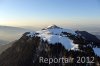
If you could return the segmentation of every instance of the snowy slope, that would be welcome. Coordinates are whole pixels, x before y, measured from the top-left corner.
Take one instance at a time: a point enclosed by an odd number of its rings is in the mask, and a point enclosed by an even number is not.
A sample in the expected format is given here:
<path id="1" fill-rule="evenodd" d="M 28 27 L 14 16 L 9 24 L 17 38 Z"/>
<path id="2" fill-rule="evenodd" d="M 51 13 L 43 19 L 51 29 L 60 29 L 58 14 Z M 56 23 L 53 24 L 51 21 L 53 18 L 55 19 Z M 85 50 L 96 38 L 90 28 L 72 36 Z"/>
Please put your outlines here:
<path id="1" fill-rule="evenodd" d="M 100 48 L 93 48 L 94 52 L 97 56 L 100 56 Z"/>
<path id="2" fill-rule="evenodd" d="M 79 46 L 78 48 L 79 44 L 74 44 L 73 41 L 74 40 L 72 40 L 68 37 L 66 37 L 68 36 L 62 33 L 63 32 L 69 33 L 76 36 L 77 36 L 80 34 L 76 33 L 74 33 L 76 32 L 70 29 L 67 29 L 61 28 L 55 25 L 50 25 L 52 26 L 49 26 L 39 31 L 34 32 L 30 32 L 27 36 L 33 37 L 36 36 L 41 37 L 41 39 L 45 40 L 43 41 L 48 41 L 50 44 L 61 43 L 66 49 L 71 50 L 79 50 Z M 100 56 L 100 48 L 93 48 L 94 52 L 97 56 Z M 83 37 L 84 36 L 82 36 L 82 37 Z M 80 36 L 81 36 L 81 35 L 80 35 Z"/>
<path id="3" fill-rule="evenodd" d="M 53 44 L 57 43 L 61 43 L 66 49 L 72 49 L 73 50 L 78 49 L 78 45 L 73 43 L 73 41 L 66 36 L 68 35 L 65 35 L 61 32 L 68 32 L 66 33 L 77 34 L 75 32 L 69 29 L 64 29 L 59 27 L 55 25 L 51 25 L 53 26 L 50 26 L 46 28 L 42 29 L 44 30 L 36 31 L 37 34 L 33 33 L 35 32 L 31 32 L 26 36 L 31 36 L 31 37 L 35 36 L 39 36 L 40 37 L 45 41 L 47 40 L 48 42 Z"/>

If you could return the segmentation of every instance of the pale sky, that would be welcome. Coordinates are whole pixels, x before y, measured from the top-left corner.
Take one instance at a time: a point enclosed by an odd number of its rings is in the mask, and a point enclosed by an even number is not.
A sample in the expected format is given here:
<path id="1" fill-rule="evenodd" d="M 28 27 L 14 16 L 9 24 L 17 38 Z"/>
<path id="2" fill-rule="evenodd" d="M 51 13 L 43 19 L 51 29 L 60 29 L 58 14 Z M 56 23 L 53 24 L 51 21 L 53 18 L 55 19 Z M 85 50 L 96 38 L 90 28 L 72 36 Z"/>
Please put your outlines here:
<path id="1" fill-rule="evenodd" d="M 65 26 L 99 26 L 100 24 L 100 0 L 0 0 L 0 25 L 15 26 L 44 26 L 54 24 Z"/>

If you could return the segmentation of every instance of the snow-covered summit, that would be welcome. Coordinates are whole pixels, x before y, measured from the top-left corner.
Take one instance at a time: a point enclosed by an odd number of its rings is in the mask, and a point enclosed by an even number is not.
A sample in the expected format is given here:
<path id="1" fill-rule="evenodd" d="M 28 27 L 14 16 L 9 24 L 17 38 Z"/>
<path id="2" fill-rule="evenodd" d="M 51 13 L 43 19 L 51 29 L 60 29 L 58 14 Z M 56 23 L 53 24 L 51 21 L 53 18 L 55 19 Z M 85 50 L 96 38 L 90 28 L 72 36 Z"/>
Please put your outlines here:
<path id="1" fill-rule="evenodd" d="M 68 35 L 63 34 L 63 32 L 73 34 L 71 35 L 75 35 L 75 32 L 73 30 L 69 29 L 67 29 L 61 28 L 55 25 L 51 25 L 53 26 L 48 26 L 48 27 L 42 30 L 38 31 L 36 31 L 36 33 L 31 32 L 26 36 L 31 36 L 32 37 L 37 36 L 41 38 L 45 41 L 49 41 L 48 42 L 53 44 L 57 43 L 61 43 L 66 49 L 78 49 L 78 45 L 73 43 L 73 40 L 70 39 L 66 36 Z"/>
<path id="2" fill-rule="evenodd" d="M 45 28 L 41 31 L 37 31 L 39 32 L 52 34 L 61 34 L 63 32 L 71 33 L 72 34 L 76 34 L 75 31 L 74 31 L 70 29 L 66 29 L 59 27 L 55 25 L 50 25 L 52 26 L 49 26 Z"/>
<path id="3" fill-rule="evenodd" d="M 45 28 L 43 29 L 62 29 L 62 28 L 55 25 L 51 25 Z"/>

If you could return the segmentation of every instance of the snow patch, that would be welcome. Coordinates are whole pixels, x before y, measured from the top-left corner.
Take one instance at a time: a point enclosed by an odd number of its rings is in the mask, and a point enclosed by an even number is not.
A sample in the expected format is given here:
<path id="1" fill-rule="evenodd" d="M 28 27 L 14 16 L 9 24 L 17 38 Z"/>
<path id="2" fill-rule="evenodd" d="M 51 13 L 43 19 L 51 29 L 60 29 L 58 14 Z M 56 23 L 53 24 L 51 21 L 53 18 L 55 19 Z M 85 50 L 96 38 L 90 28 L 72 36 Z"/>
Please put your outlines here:
<path id="1" fill-rule="evenodd" d="M 41 34 L 37 36 L 41 37 L 45 42 L 47 39 L 48 42 L 53 44 L 57 43 L 61 43 L 66 49 L 70 49 L 75 50 L 73 49 L 78 49 L 78 45 L 73 43 L 73 41 L 69 39 L 69 38 L 65 36 L 55 35 L 49 34 L 51 35 L 45 34 Z"/>
<path id="2" fill-rule="evenodd" d="M 30 33 L 25 36 L 28 36 L 33 37 L 35 34 L 35 32 L 30 32 Z"/>
<path id="3" fill-rule="evenodd" d="M 93 48 L 94 52 L 97 56 L 100 56 L 100 48 Z"/>

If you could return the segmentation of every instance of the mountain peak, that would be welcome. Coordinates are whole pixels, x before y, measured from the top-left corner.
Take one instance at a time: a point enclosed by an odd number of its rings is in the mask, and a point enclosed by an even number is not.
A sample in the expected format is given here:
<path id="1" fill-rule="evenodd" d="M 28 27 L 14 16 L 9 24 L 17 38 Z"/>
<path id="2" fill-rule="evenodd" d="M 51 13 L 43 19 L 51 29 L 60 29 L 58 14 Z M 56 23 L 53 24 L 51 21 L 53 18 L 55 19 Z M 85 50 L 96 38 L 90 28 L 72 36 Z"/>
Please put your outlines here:
<path id="1" fill-rule="evenodd" d="M 12 46 L 11 46 L 5 51 L 1 54 L 0 55 L 0 66 L 42 66 L 40 65 L 45 66 L 69 66 L 69 63 L 72 66 L 78 66 L 82 64 L 84 65 L 82 66 L 91 66 L 89 65 L 96 66 L 100 63 L 100 43 L 96 43 L 98 42 L 95 40 L 95 36 L 94 36 L 85 31 L 78 31 L 76 32 L 72 30 L 68 29 L 61 28 L 55 25 L 50 25 L 52 26 L 48 26 L 46 29 L 34 32 L 28 32 L 24 33 L 22 37 L 18 40 L 15 41 Z M 85 56 L 86 58 L 83 60 L 86 60 L 86 62 L 81 63 L 81 61 L 78 65 L 77 60 L 78 57 L 83 57 Z M 87 58 L 88 56 L 88 59 L 92 59 L 93 61 L 90 63 L 88 63 Z M 63 61 L 67 61 L 62 59 L 68 59 L 66 60 L 74 59 L 68 62 L 61 62 Z M 54 62 L 49 63 L 50 57 L 53 61 Z M 58 63 L 54 63 L 56 57 Z M 48 62 L 45 62 L 46 58 L 48 58 L 47 61 Z M 92 41 L 91 39 L 92 39 L 92 35 L 94 37 Z M 93 41 L 94 39 L 95 41 Z M 14 58 L 14 62 L 13 60 Z"/>
<path id="2" fill-rule="evenodd" d="M 46 29 L 62 29 L 62 28 L 56 25 L 51 25 L 45 28 Z"/>

